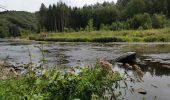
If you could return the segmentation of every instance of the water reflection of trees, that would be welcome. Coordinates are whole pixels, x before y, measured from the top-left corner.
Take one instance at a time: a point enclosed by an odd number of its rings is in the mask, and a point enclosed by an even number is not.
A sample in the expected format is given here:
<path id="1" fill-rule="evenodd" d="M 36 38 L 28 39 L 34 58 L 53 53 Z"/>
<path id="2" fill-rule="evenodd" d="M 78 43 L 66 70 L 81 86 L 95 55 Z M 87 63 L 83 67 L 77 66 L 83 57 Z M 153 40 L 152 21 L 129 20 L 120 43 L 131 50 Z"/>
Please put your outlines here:
<path id="1" fill-rule="evenodd" d="M 142 70 L 142 71 L 147 72 L 148 72 L 153 76 L 165 76 L 163 75 L 169 76 L 170 74 L 170 68 L 163 67 L 160 63 L 148 63 L 144 66 L 141 66 Z"/>

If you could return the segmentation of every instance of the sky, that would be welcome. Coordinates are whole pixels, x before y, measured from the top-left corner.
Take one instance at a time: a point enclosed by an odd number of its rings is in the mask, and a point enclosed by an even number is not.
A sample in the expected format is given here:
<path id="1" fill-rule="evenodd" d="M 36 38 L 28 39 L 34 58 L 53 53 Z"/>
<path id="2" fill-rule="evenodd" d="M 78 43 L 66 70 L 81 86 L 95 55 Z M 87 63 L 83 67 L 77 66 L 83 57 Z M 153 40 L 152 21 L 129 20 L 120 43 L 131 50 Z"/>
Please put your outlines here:
<path id="1" fill-rule="evenodd" d="M 67 5 L 72 6 L 82 7 L 83 5 L 88 4 L 86 5 L 95 4 L 97 2 L 101 3 L 105 1 L 109 1 L 109 2 L 113 1 L 115 2 L 118 0 L 0 0 L 0 6 L 4 6 L 6 9 L 10 10 L 25 11 L 34 12 L 39 10 L 41 3 L 44 3 L 47 7 L 49 4 L 53 4 L 58 2 L 59 1 L 65 2 Z M 1 8 L 0 10 L 2 10 Z"/>

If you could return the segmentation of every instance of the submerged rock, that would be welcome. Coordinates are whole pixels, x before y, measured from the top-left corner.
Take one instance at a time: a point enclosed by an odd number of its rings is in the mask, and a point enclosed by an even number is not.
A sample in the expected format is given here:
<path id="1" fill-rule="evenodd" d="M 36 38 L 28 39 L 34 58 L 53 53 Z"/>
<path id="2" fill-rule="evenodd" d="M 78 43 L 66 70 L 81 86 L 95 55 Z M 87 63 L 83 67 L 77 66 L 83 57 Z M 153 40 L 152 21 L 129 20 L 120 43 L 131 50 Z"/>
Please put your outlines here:
<path id="1" fill-rule="evenodd" d="M 151 84 L 152 87 L 157 88 L 159 87 L 153 84 Z"/>

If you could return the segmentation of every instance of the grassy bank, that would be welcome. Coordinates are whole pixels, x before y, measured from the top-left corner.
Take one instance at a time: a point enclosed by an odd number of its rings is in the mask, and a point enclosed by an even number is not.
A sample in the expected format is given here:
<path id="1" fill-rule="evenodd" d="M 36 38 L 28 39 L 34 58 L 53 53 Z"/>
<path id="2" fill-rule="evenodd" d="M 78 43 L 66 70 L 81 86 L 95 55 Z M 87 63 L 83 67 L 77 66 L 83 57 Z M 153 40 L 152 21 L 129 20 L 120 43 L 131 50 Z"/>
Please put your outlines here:
<path id="1" fill-rule="evenodd" d="M 159 29 L 141 30 L 131 30 L 113 31 L 101 31 L 83 32 L 85 31 L 81 32 L 63 33 L 46 33 L 48 34 L 47 37 L 43 37 L 41 34 L 29 36 L 29 39 L 34 40 L 43 41 L 47 41 L 64 42 L 170 42 L 170 28 L 165 28 L 163 29 Z"/>

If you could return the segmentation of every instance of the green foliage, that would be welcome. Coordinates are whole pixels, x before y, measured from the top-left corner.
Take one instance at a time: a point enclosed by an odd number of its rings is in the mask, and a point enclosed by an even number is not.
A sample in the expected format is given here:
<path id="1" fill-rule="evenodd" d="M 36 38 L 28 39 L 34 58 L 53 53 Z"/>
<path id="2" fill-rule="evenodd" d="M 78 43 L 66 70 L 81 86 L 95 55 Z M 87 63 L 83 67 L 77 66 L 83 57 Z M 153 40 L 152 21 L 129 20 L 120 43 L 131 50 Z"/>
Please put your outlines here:
<path id="1" fill-rule="evenodd" d="M 170 18 L 170 0 L 167 0 L 167 5 L 168 15 Z"/>
<path id="2" fill-rule="evenodd" d="M 81 8 L 74 7 L 72 8 L 67 5 L 66 4 L 61 2 L 57 3 L 57 5 L 51 5 L 47 8 L 42 4 L 39 12 L 40 16 L 40 21 L 39 21 L 42 27 L 40 28 L 44 28 L 51 32 L 53 31 L 56 32 L 65 32 L 65 28 L 71 28 L 77 31 L 81 30 L 79 29 L 84 29 L 89 32 L 95 29 L 91 28 L 94 27 L 98 30 L 113 30 L 134 29 L 140 29 L 140 30 L 144 29 L 148 29 L 152 28 L 152 21 L 150 15 L 163 13 L 163 14 L 168 15 L 169 9 L 169 5 L 166 3 L 170 1 L 164 0 L 160 0 L 162 1 L 156 0 L 118 0 L 117 5 L 113 2 L 105 2 L 101 4 L 97 3 L 97 4 L 86 6 L 88 5 L 86 5 Z"/>
<path id="3" fill-rule="evenodd" d="M 19 30 L 18 26 L 14 25 L 10 25 L 12 26 L 9 26 L 9 33 L 14 37 L 20 36 L 21 35 L 20 32 L 20 28 Z"/>
<path id="4" fill-rule="evenodd" d="M 86 27 L 85 30 L 89 32 L 94 30 L 93 21 L 93 19 L 90 19 L 88 22 Z"/>
<path id="5" fill-rule="evenodd" d="M 26 30 L 24 31 L 34 32 L 37 30 L 37 20 L 36 15 L 28 12 L 16 11 L 8 11 L 4 12 L 1 12 L 0 15 L 0 37 L 14 36 L 13 37 L 19 36 L 22 34 L 19 32 Z"/>
<path id="6" fill-rule="evenodd" d="M 105 30 L 110 30 L 110 29 L 109 25 L 107 25 L 101 24 L 100 26 L 100 30 L 105 31 L 103 30 L 107 31 Z"/>
<path id="7" fill-rule="evenodd" d="M 154 14 L 152 18 L 152 22 L 154 22 L 152 24 L 153 28 L 164 28 L 166 24 L 167 21 L 165 15 L 161 14 Z"/>
<path id="8" fill-rule="evenodd" d="M 140 14 L 136 15 L 131 19 L 129 21 L 131 28 L 136 29 L 140 28 L 141 27 L 144 29 L 148 29 L 152 27 L 152 21 L 150 15 L 147 13 L 143 13 L 145 14 Z"/>
<path id="9" fill-rule="evenodd" d="M 137 14 L 143 13 L 145 8 L 145 4 L 144 0 L 130 0 L 127 5 L 125 9 L 125 13 L 127 17 L 132 17 Z"/>
<path id="10" fill-rule="evenodd" d="M 32 33 L 51 32 L 69 32 L 80 31 L 84 31 L 84 30 L 88 32 L 95 30 L 108 30 L 106 31 L 113 30 L 111 31 L 122 30 L 139 29 L 139 30 L 155 28 L 164 28 L 167 23 L 166 19 L 170 18 L 170 6 L 169 0 L 118 0 L 116 4 L 112 2 L 97 3 L 93 5 L 86 5 L 81 8 L 75 7 L 71 7 L 62 2 L 58 2 L 57 4 L 49 5 L 49 7 L 47 7 L 43 4 L 42 3 L 39 11 L 35 13 L 31 13 L 20 11 L 9 11 L 1 12 L 0 15 L 0 37 L 6 37 L 13 36 L 15 31 L 19 29 L 16 36 L 21 36 Z M 14 30 L 10 31 L 9 32 L 10 26 L 15 26 L 19 28 L 10 28 Z"/>
<path id="11" fill-rule="evenodd" d="M 87 100 L 91 100 L 92 96 L 92 95 L 96 95 L 101 98 L 103 97 L 106 92 L 110 93 L 111 96 L 112 94 L 112 86 L 117 84 L 118 85 L 117 81 L 119 81 L 122 79 L 119 73 L 114 73 L 111 71 L 106 72 L 100 65 L 96 65 L 94 66 L 81 68 L 83 67 L 77 67 L 80 72 L 76 74 L 72 74 L 66 73 L 55 68 L 51 70 L 49 70 L 42 74 L 42 76 L 38 77 L 34 76 L 26 78 L 22 78 L 6 80 L 0 82 L 0 86 L 4 86 L 0 88 L 0 97 L 2 100 L 5 99 L 10 99 L 14 100 L 23 99 L 29 100 L 32 99 L 45 100 L 43 99 L 58 100 L 71 100 L 76 99 Z"/>
<path id="12" fill-rule="evenodd" d="M 115 23 L 114 21 L 110 27 L 110 30 L 116 31 L 114 30 L 120 30 L 129 29 L 129 24 L 125 22 L 116 21 Z"/>

